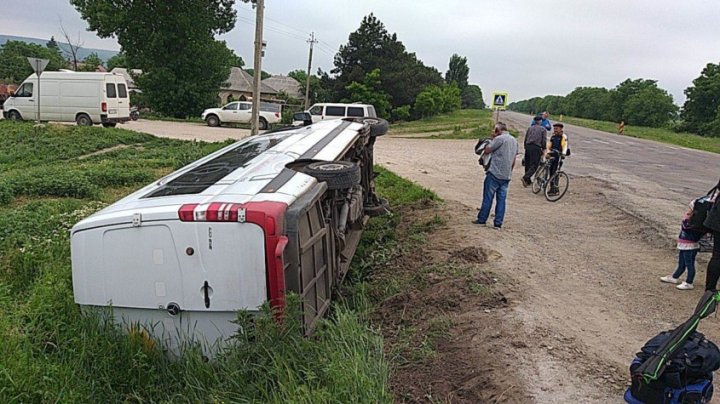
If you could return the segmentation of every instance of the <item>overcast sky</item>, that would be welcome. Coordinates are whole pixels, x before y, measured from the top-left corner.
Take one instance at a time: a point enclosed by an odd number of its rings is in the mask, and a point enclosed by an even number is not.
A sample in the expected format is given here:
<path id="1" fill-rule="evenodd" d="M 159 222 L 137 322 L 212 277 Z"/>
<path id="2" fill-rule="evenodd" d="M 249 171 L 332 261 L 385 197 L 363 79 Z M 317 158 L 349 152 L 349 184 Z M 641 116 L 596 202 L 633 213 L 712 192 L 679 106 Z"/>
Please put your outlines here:
<path id="1" fill-rule="evenodd" d="M 409 51 L 415 52 L 424 63 L 445 72 L 451 55 L 457 53 L 468 58 L 471 83 L 480 85 L 488 102 L 492 91 L 509 91 L 511 101 L 550 94 L 565 95 L 577 86 L 600 86 L 611 88 L 626 78 L 653 78 L 673 95 L 677 104 L 684 102 L 683 91 L 709 62 L 720 63 L 720 0 L 553 0 L 549 1 L 515 0 L 490 1 L 456 0 L 353 0 L 266 0 L 265 39 L 268 45 L 262 69 L 277 74 L 307 67 L 308 34 L 313 30 L 321 42 L 315 49 L 313 71 L 320 67 L 326 70 L 332 69 L 332 57 L 340 45 L 347 42 L 349 33 L 357 29 L 363 16 L 373 12 L 385 25 L 389 32 L 395 32 Z M 118 46 L 114 40 L 97 38 L 94 33 L 85 31 L 87 25 L 67 0 L 0 0 L 4 12 L 0 13 L 0 34 L 47 38 L 59 35 L 59 20 L 72 35 L 80 35 L 86 46 L 117 50 Z M 238 20 L 234 31 L 221 37 L 252 67 L 252 53 L 254 12 L 248 4 L 237 2 Z"/>

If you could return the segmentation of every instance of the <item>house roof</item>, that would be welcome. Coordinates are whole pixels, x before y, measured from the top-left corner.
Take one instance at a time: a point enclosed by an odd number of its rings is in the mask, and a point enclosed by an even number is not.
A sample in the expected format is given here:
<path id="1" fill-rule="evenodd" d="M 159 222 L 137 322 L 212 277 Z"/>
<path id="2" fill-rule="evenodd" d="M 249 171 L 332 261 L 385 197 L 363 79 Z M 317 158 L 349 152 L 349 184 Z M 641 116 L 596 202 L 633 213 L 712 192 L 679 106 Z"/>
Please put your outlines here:
<path id="1" fill-rule="evenodd" d="M 223 89 L 244 92 L 252 93 L 252 86 L 253 76 L 242 69 L 238 67 L 232 67 L 226 85 L 222 87 Z M 262 94 L 271 94 L 273 95 L 278 93 L 278 91 L 271 87 L 261 82 L 260 90 Z"/>
<path id="2" fill-rule="evenodd" d="M 142 70 L 136 69 L 131 69 L 129 73 L 127 68 L 115 67 L 109 72 L 123 75 L 128 85 L 128 88 L 133 89 L 138 88 L 130 74 L 130 72 L 135 75 L 135 76 L 142 74 Z"/>
<path id="3" fill-rule="evenodd" d="M 271 87 L 279 92 L 283 92 L 292 97 L 297 98 L 303 98 L 304 96 L 302 85 L 297 80 L 293 78 L 288 76 L 278 75 L 274 75 L 262 81 L 262 83 L 267 85 Z"/>

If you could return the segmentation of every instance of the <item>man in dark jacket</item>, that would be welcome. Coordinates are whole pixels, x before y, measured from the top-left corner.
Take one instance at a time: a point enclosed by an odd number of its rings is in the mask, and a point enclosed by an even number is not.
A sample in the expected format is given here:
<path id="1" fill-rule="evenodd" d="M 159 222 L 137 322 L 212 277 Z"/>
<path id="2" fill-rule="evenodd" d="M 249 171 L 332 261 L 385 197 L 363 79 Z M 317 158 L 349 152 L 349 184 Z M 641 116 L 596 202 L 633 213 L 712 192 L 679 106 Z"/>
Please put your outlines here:
<path id="1" fill-rule="evenodd" d="M 537 115 L 534 119 L 534 124 L 528 128 L 525 135 L 524 146 L 525 153 L 524 157 L 525 167 L 525 174 L 522 178 L 523 186 L 528 187 L 531 183 L 531 179 L 538 167 L 547 144 L 547 134 L 545 128 L 541 126 L 542 116 Z"/>

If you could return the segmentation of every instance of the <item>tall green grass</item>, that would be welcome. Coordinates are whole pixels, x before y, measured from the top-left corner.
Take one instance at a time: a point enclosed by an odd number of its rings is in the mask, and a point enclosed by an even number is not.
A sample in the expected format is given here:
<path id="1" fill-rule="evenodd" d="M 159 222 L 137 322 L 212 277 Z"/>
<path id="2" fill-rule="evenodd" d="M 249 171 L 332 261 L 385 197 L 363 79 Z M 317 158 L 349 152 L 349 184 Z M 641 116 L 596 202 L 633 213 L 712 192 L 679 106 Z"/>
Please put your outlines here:
<path id="1" fill-rule="evenodd" d="M 392 364 L 387 361 L 382 336 L 367 320 L 375 304 L 360 275 L 351 277 L 347 296 L 334 304 L 331 317 L 321 322 L 313 338 L 303 338 L 294 321 L 276 322 L 267 306 L 259 315 L 238 312 L 238 322 L 244 332 L 235 335 L 231 345 L 213 360 L 205 361 L 198 346 L 190 346 L 181 358 L 169 358 L 157 346 L 136 333 L 128 334 L 109 321 L 103 311 L 82 313 L 73 301 L 68 231 L 74 223 L 112 202 L 115 198 L 225 145 L 176 141 L 151 137 L 119 129 L 83 128 L 48 125 L 44 128 L 0 121 L 0 132 L 8 135 L 0 138 L 0 192 L 5 186 L 7 199 L 0 207 L 0 387 L 0 402 L 266 402 L 279 403 L 392 402 L 389 385 Z M 372 220 L 353 265 L 353 271 L 363 270 L 365 275 L 390 262 L 371 258 L 382 256 L 390 244 L 402 245 L 402 240 L 394 240 L 394 228 L 401 222 L 398 214 Z M 397 207 L 433 202 L 437 196 L 381 169 L 377 189 Z M 295 318 L 299 311 L 297 299 L 290 297 L 287 318 Z"/>

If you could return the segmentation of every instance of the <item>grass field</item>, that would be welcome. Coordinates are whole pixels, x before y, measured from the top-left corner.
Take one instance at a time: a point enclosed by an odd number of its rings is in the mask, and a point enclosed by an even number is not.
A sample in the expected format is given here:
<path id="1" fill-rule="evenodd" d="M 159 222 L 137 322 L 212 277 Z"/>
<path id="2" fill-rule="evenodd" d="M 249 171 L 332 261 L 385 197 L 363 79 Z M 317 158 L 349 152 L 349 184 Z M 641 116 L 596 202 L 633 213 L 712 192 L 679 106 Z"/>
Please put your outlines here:
<path id="1" fill-rule="evenodd" d="M 624 131 L 626 136 L 638 138 L 647 139 L 694 149 L 720 153 L 720 137 L 706 137 L 684 132 L 680 133 L 664 128 L 655 128 L 626 125 Z M 569 117 L 563 117 L 563 122 L 570 124 L 612 133 L 618 133 L 618 124 L 612 122 L 591 120 L 589 119 Z"/>
<path id="2" fill-rule="evenodd" d="M 267 307 L 251 321 L 248 313 L 238 312 L 238 321 L 247 332 L 237 335 L 232 345 L 215 359 L 206 363 L 197 347 L 189 347 L 180 360 L 171 360 L 154 344 L 136 334 L 128 334 L 94 314 L 82 313 L 73 302 L 70 261 L 69 230 L 76 222 L 138 188 L 227 144 L 175 141 L 124 130 L 56 125 L 35 128 L 29 123 L 1 122 L 0 127 L 0 197 L 3 203 L 0 209 L 0 341 L 0 402 L 242 402 L 305 403 L 336 402 L 392 402 L 388 381 L 394 364 L 388 361 L 382 336 L 368 319 L 379 302 L 371 298 L 366 281 L 376 269 L 392 264 L 382 258 L 390 245 L 401 249 L 406 241 L 396 239 L 395 228 L 402 220 L 401 213 L 374 219 L 365 233 L 342 298 L 333 305 L 331 317 L 322 322 L 313 338 L 302 338 L 295 322 L 276 323 Z M 403 207 L 435 200 L 437 196 L 381 168 L 377 191 L 388 198 L 399 212 Z M 288 317 L 293 318 L 298 312 L 297 300 L 289 298 Z M 419 239 L 427 227 L 416 229 Z"/>
<path id="3" fill-rule="evenodd" d="M 490 136 L 493 130 L 494 124 L 493 113 L 489 110 L 482 110 L 466 109 L 464 110 L 457 110 L 453 112 L 415 121 L 395 123 L 391 125 L 390 134 L 395 135 L 410 135 L 430 138 L 433 139 L 475 139 L 486 138 Z M 516 131 L 510 130 L 511 134 L 516 137 L 518 135 Z"/>

